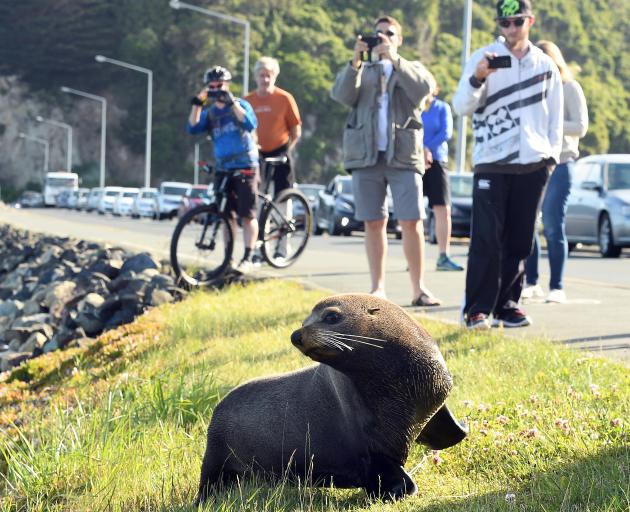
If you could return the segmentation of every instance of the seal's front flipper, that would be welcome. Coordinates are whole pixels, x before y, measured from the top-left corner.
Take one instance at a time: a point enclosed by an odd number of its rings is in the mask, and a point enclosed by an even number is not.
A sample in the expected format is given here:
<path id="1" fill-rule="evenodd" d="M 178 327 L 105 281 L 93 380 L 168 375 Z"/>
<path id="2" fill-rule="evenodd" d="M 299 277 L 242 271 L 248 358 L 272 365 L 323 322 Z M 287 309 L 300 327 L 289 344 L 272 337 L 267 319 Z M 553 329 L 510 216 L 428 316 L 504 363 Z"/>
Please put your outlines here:
<path id="1" fill-rule="evenodd" d="M 399 463 L 384 455 L 372 453 L 370 457 L 370 466 L 368 470 L 368 481 L 365 487 L 368 494 L 372 497 L 377 497 L 387 501 L 397 500 L 407 496 L 415 495 L 418 491 L 416 484 L 410 476 Z"/>
<path id="2" fill-rule="evenodd" d="M 445 404 L 434 414 L 417 438 L 415 442 L 427 445 L 433 449 L 444 449 L 452 446 L 463 440 L 468 435 L 468 429 L 465 425 L 458 422 Z"/>

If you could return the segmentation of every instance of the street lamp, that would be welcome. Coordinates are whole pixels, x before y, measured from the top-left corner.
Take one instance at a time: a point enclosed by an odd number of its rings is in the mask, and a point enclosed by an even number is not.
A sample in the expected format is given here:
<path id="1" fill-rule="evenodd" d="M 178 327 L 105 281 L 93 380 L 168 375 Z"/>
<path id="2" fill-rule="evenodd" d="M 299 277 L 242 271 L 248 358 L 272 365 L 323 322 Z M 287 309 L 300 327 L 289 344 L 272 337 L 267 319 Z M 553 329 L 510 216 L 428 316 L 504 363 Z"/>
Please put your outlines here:
<path id="1" fill-rule="evenodd" d="M 183 8 L 236 23 L 244 26 L 244 59 L 243 82 L 243 91 L 242 96 L 244 96 L 248 93 L 249 75 L 249 55 L 250 33 L 250 22 L 246 20 L 228 15 L 208 9 L 200 7 L 176 0 L 170 0 L 169 4 L 171 8 L 178 9 Z"/>
<path id="2" fill-rule="evenodd" d="M 39 143 L 44 145 L 44 169 L 45 173 L 49 173 L 49 141 L 45 139 L 40 138 L 27 135 L 21 131 L 18 136 L 23 139 L 28 140 Z"/>
<path id="3" fill-rule="evenodd" d="M 205 140 L 196 142 L 194 146 L 194 185 L 199 185 L 199 165 L 200 149 L 200 145 L 205 142 L 212 140 L 210 136 L 206 136 Z"/>
<path id="4" fill-rule="evenodd" d="M 456 151 L 456 163 L 457 173 L 462 173 L 464 169 L 466 161 L 466 140 L 467 120 L 465 115 L 459 115 L 457 121 L 458 133 Z M 472 8 L 472 0 L 465 0 L 465 7 L 463 23 L 463 45 L 461 58 L 463 71 L 470 56 Z"/>
<path id="5" fill-rule="evenodd" d="M 72 135 L 73 129 L 69 124 L 57 121 L 50 119 L 46 119 L 41 116 L 37 116 L 36 119 L 38 122 L 43 123 L 50 124 L 55 126 L 64 128 L 68 131 L 67 142 L 67 172 L 72 172 Z"/>
<path id="6" fill-rule="evenodd" d="M 101 104 L 101 139 L 100 162 L 100 176 L 99 185 L 102 189 L 105 185 L 105 162 L 106 140 L 106 124 L 107 102 L 106 98 L 64 86 L 62 86 L 61 91 L 69 94 L 73 94 L 100 102 Z"/>
<path id="7" fill-rule="evenodd" d="M 150 187 L 151 171 L 151 142 L 152 120 L 152 106 L 153 72 L 149 69 L 100 55 L 96 55 L 95 60 L 100 63 L 109 63 L 137 71 L 147 74 L 148 79 L 147 94 L 147 107 L 146 130 L 145 166 L 145 178 L 144 187 Z"/>

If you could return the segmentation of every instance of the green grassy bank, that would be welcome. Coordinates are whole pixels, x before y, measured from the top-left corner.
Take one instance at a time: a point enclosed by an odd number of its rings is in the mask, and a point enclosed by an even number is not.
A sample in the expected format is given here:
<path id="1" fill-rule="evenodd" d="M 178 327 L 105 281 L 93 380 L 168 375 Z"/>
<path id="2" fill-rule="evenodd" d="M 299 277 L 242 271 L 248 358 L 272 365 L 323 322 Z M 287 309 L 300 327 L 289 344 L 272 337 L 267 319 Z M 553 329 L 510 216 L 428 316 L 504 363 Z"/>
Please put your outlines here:
<path id="1" fill-rule="evenodd" d="M 0 381 L 0 511 L 77 511 L 82 510 L 147 511 L 191 510 L 205 444 L 205 432 L 216 402 L 233 387 L 250 378 L 299 368 L 313 363 L 292 347 L 288 339 L 323 293 L 304 290 L 295 284 L 274 281 L 212 293 L 196 293 L 182 303 L 156 308 L 132 324 L 104 334 L 94 345 L 51 354 L 31 361 Z M 538 340 L 514 341 L 496 333 L 472 333 L 438 323 L 422 321 L 439 343 L 456 385 L 447 402 L 457 417 L 470 423 L 470 437 L 458 446 L 438 453 L 416 446 L 406 466 L 419 486 L 420 495 L 392 505 L 368 500 L 362 490 L 296 488 L 288 484 L 271 487 L 250 481 L 217 497 L 206 510 L 327 510 L 459 511 L 464 510 L 626 511 L 630 509 L 630 450 L 628 444 L 630 397 L 630 371 L 620 365 Z"/>

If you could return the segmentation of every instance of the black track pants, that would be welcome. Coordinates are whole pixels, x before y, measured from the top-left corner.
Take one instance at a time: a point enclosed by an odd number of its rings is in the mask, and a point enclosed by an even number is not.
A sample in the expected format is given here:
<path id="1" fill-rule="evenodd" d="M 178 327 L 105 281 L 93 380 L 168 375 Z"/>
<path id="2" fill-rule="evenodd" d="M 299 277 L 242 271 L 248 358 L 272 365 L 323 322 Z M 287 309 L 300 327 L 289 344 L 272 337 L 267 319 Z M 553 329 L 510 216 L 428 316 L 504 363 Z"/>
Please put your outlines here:
<path id="1" fill-rule="evenodd" d="M 469 317 L 476 313 L 499 316 L 503 313 L 517 308 L 522 289 L 523 275 L 523 261 L 532 252 L 535 223 L 539 211 L 542 196 L 549 174 L 546 166 L 534 172 L 523 174 L 480 173 L 474 175 L 471 238 L 467 267 L 465 316 Z"/>

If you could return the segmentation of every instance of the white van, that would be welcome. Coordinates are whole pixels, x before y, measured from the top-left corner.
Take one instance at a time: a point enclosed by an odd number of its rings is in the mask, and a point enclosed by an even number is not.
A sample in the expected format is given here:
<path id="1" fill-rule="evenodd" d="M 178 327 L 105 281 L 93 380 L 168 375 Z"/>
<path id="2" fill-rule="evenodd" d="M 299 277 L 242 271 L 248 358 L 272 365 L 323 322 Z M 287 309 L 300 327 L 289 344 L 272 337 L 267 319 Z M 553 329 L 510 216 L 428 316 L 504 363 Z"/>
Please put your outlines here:
<path id="1" fill-rule="evenodd" d="M 44 190 L 44 204 L 47 206 L 56 206 L 56 196 L 62 192 L 72 192 L 79 189 L 79 183 L 78 174 L 70 172 L 48 172 L 45 177 Z"/>
<path id="2" fill-rule="evenodd" d="M 122 192 L 116 199 L 113 205 L 112 214 L 118 216 L 127 216 L 131 215 L 132 211 L 132 206 L 135 199 L 139 193 L 139 188 L 123 188 Z"/>
<path id="3" fill-rule="evenodd" d="M 185 195 L 189 192 L 192 186 L 190 183 L 180 182 L 162 182 L 159 189 L 159 193 L 156 199 L 154 213 L 154 218 L 158 220 L 165 218 L 172 218 L 176 216 L 178 211 L 181 199 Z"/>
<path id="4" fill-rule="evenodd" d="M 100 198 L 103 192 L 103 188 L 97 187 L 91 189 L 87 200 L 86 209 L 87 213 L 97 209 L 100 201 Z"/>
<path id="5" fill-rule="evenodd" d="M 98 213 L 102 215 L 106 213 L 111 213 L 113 209 L 113 205 L 116 199 L 122 192 L 124 188 L 117 186 L 108 186 L 104 188 L 98 204 Z"/>
<path id="6" fill-rule="evenodd" d="M 156 188 L 146 187 L 148 188 L 141 188 L 133 203 L 132 208 L 131 215 L 133 218 L 144 217 L 154 217 L 155 204 L 158 193 L 158 189 Z"/>

